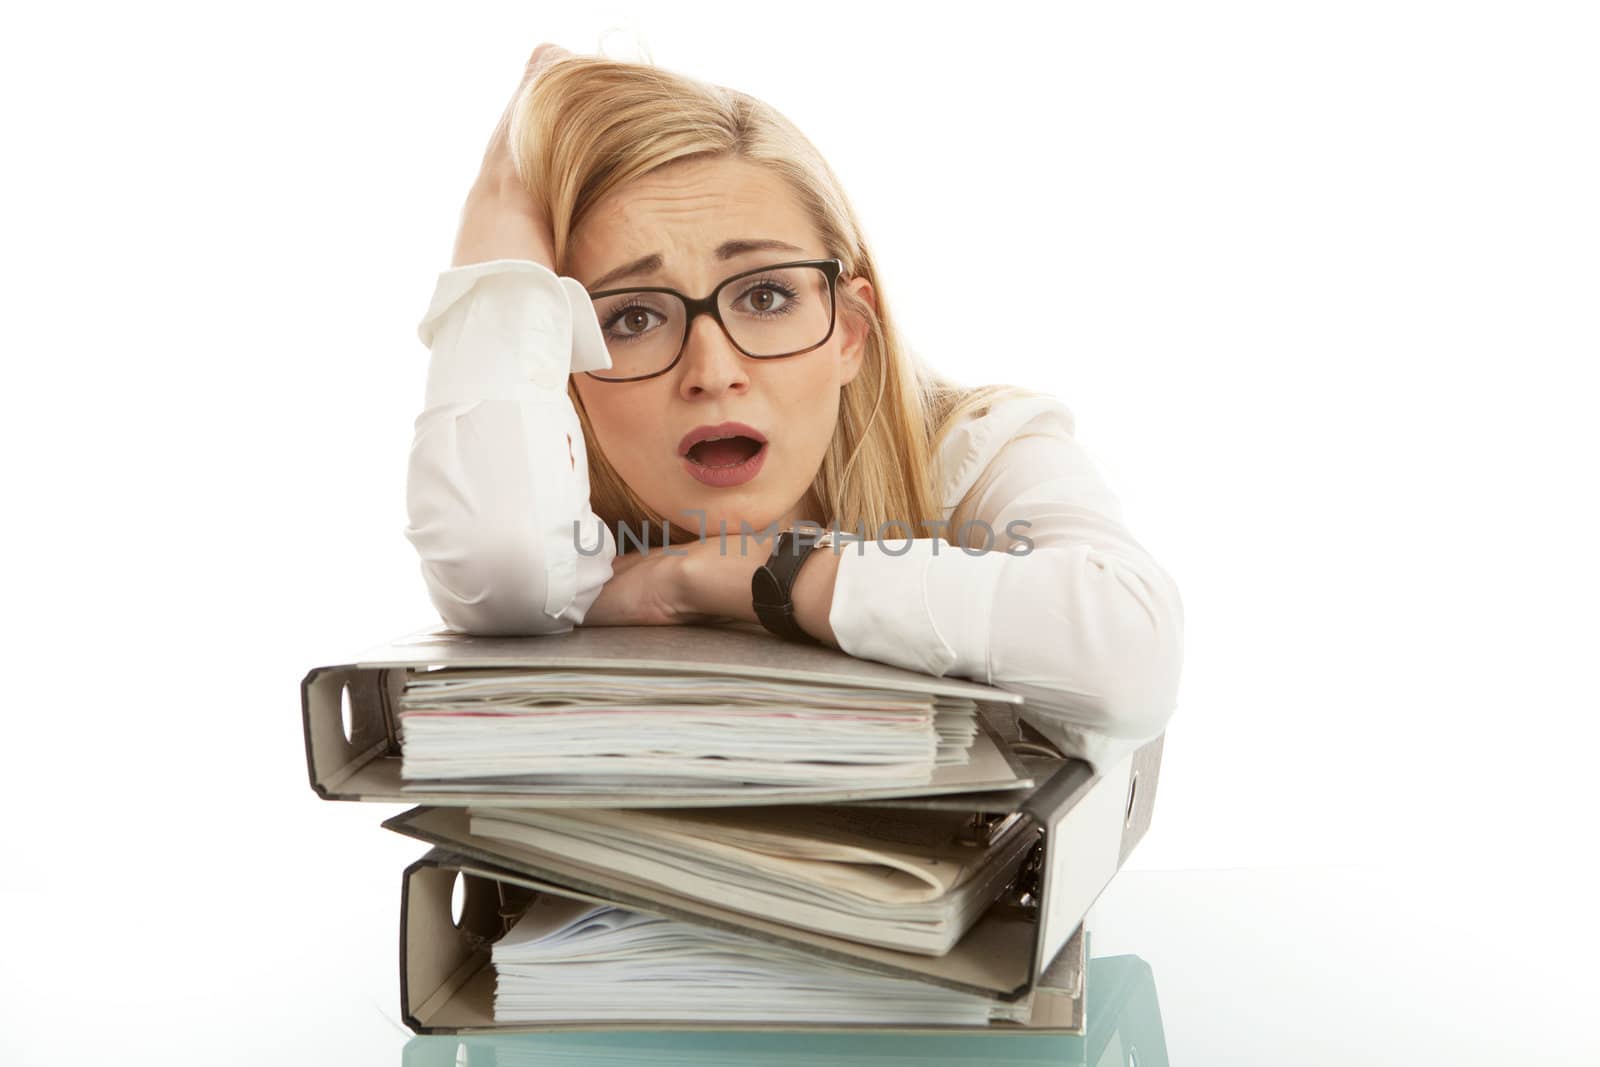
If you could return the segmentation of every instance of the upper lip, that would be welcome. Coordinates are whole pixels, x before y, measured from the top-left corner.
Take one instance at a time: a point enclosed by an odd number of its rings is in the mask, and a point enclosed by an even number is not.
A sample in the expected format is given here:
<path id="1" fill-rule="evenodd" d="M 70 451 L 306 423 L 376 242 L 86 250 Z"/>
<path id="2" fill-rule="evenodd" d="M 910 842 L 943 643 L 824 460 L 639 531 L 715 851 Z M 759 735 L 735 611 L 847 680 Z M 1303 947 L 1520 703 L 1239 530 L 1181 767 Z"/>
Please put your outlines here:
<path id="1" fill-rule="evenodd" d="M 745 424 L 731 421 L 712 425 L 704 425 L 694 428 L 681 439 L 678 446 L 678 454 L 685 457 L 692 447 L 702 441 L 715 437 L 746 436 L 760 443 L 766 443 L 766 437 L 757 430 Z"/>

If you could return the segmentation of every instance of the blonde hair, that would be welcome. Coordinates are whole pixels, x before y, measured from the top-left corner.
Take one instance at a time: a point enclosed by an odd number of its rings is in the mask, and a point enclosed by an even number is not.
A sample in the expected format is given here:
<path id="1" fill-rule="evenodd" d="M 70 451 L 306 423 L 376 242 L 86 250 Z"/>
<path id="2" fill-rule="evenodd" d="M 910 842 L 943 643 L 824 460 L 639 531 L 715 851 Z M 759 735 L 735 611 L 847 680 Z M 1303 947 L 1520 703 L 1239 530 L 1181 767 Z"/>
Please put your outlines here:
<path id="1" fill-rule="evenodd" d="M 929 524 L 942 516 L 934 463 L 941 437 L 967 414 L 976 413 L 1002 394 L 1026 392 L 1010 386 L 963 387 L 935 373 L 909 350 L 895 330 L 882 285 L 857 219 L 834 172 L 809 140 L 781 113 L 749 95 L 643 63 L 577 55 L 562 58 L 545 69 L 519 100 L 511 118 L 510 144 L 518 176 L 542 205 L 552 225 L 556 272 L 567 274 L 571 237 L 594 207 L 612 191 L 667 164 L 686 159 L 732 157 L 767 168 L 785 181 L 814 225 L 827 256 L 843 261 L 842 278 L 863 277 L 872 285 L 877 308 L 839 284 L 840 311 L 860 315 L 868 325 L 862 369 L 842 390 L 836 430 L 810 489 L 824 511 L 823 524 L 864 531 L 869 538 L 897 521 L 913 536 L 952 536 Z M 605 457 L 574 384 L 568 386 L 587 442 L 592 508 L 608 526 L 662 527 L 663 519 L 641 501 Z M 691 540 L 696 533 L 673 526 L 671 541 Z"/>

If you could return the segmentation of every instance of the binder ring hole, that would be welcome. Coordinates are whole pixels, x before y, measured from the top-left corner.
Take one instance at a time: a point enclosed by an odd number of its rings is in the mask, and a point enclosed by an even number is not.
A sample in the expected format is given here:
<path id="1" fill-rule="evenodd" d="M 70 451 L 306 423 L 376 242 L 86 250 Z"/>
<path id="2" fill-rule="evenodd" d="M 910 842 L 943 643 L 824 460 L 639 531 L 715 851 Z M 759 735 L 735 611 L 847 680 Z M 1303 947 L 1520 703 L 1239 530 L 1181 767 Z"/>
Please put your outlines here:
<path id="1" fill-rule="evenodd" d="M 454 877 L 451 895 L 451 916 L 453 924 L 459 929 L 461 927 L 465 909 L 466 895 L 466 884 L 465 879 L 461 872 L 457 871 Z"/>
<path id="2" fill-rule="evenodd" d="M 1125 813 L 1125 828 L 1132 825 L 1138 793 L 1138 785 L 1139 777 L 1136 769 L 1131 775 L 1129 785 L 1128 795 Z"/>
<path id="3" fill-rule="evenodd" d="M 341 688 L 341 725 L 344 738 L 347 744 L 353 741 L 353 718 L 349 685 L 345 684 Z"/>

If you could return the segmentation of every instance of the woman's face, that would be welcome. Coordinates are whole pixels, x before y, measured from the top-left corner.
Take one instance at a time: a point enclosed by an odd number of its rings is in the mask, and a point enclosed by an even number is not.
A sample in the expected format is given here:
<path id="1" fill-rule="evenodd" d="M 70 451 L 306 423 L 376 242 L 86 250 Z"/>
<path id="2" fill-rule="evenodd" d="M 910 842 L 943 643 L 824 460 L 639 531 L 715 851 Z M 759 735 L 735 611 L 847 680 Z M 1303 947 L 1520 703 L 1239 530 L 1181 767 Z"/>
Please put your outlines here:
<path id="1" fill-rule="evenodd" d="M 605 382 L 580 374 L 573 379 L 603 454 L 632 490 L 653 510 L 685 529 L 716 531 L 738 532 L 742 520 L 758 531 L 776 522 L 784 527 L 802 519 L 826 522 L 808 492 L 834 433 L 842 388 L 860 371 L 867 325 L 839 302 L 832 335 L 820 347 L 790 357 L 760 360 L 742 355 L 710 315 L 699 316 L 692 322 L 680 361 L 666 373 L 639 381 Z M 699 299 L 731 275 L 783 262 L 829 258 L 788 187 L 772 173 L 739 159 L 678 161 L 617 190 L 600 203 L 574 234 L 568 272 L 592 291 L 640 286 L 667 286 Z M 698 430 L 729 422 L 744 424 L 765 441 L 739 438 L 682 449 Z M 647 311 L 618 319 L 609 332 L 626 335 L 661 324 Z M 651 254 L 660 257 L 659 267 L 596 284 L 608 273 Z M 754 289 L 742 307 L 775 307 L 785 297 Z M 872 302 L 871 285 L 859 278 L 837 283 Z M 730 251 L 719 247 L 728 242 L 771 242 L 770 247 Z M 737 282 L 722 293 L 723 308 L 744 290 Z"/>

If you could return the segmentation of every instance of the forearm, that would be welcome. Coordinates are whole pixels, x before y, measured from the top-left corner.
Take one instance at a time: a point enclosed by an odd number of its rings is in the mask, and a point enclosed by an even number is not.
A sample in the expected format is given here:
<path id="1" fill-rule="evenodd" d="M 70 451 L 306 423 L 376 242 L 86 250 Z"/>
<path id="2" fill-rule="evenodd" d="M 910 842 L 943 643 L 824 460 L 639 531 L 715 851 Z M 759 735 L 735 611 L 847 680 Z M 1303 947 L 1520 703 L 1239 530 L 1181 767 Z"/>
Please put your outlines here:
<path id="1" fill-rule="evenodd" d="M 615 545 L 588 507 L 587 465 L 581 427 L 564 387 L 573 363 L 592 366 L 603 358 L 603 343 L 580 287 L 539 264 L 513 261 L 453 268 L 441 275 L 418 334 L 431 352 L 424 410 L 417 420 L 408 476 L 408 537 L 418 551 L 429 593 L 442 618 L 455 629 L 477 633 L 537 633 L 565 631 L 580 621 L 609 575 Z M 574 542 L 573 520 L 579 521 L 583 550 Z"/>
<path id="2" fill-rule="evenodd" d="M 463 207 L 452 259 L 452 267 L 503 259 L 530 260 L 552 269 L 555 260 L 550 228 L 526 192 L 517 188 L 478 184 L 471 190 Z"/>
<path id="3" fill-rule="evenodd" d="M 1175 582 L 1127 530 L 1119 503 L 1088 453 L 1073 439 L 1070 412 L 1051 404 L 1004 426 L 1010 438 L 965 493 L 950 516 L 960 544 L 939 544 L 925 538 L 889 553 L 868 542 L 863 556 L 843 559 L 835 580 L 830 618 L 839 648 L 853 655 L 938 675 L 966 676 L 1024 696 L 1023 714 L 1065 750 L 1099 764 L 1162 730 L 1176 707 L 1183 657 L 1183 604 Z"/>
<path id="4" fill-rule="evenodd" d="M 1158 733 L 1175 707 L 1182 662 L 1182 602 L 1173 579 L 1146 553 L 1113 553 L 1085 543 L 1045 545 L 1023 555 L 997 550 L 970 555 L 948 544 L 919 540 L 905 556 L 890 557 L 872 552 L 846 561 L 838 580 L 834 619 L 841 646 L 851 653 L 934 674 L 966 677 L 1023 693 L 1032 711 L 1114 737 L 1146 738 Z"/>
<path id="5" fill-rule="evenodd" d="M 563 395 L 548 395 L 530 384 L 513 390 L 513 395 L 431 409 L 418 418 L 407 478 L 408 522 L 404 533 L 417 551 L 430 598 L 446 624 L 459 631 L 486 634 L 560 633 L 578 623 L 608 577 L 614 549 L 610 535 L 587 509 L 582 470 L 574 469 L 568 457 L 568 431 L 583 439 Z"/>

